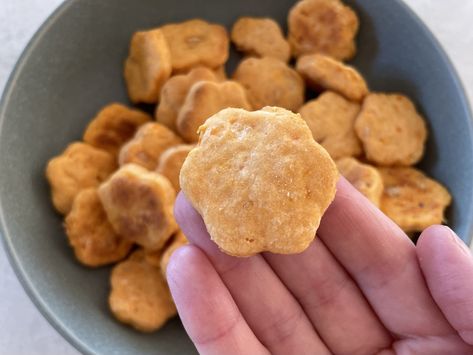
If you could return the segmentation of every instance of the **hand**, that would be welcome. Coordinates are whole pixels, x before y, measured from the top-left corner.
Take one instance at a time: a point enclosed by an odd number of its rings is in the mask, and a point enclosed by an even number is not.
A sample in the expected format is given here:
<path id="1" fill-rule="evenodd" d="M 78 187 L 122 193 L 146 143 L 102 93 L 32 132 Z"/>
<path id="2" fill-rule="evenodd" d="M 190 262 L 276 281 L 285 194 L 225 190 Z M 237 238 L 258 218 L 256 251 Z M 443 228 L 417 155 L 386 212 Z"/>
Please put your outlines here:
<path id="1" fill-rule="evenodd" d="M 306 251 L 297 255 L 277 255 L 268 253 L 247 258 L 235 258 L 222 253 L 211 240 L 200 217 L 181 193 L 176 204 L 176 218 L 191 243 L 175 252 L 168 267 L 168 281 L 182 321 L 190 337 L 201 354 L 285 354 L 384 354 L 473 354 L 473 259 L 468 249 L 449 228 L 441 226 L 433 226 L 424 231 L 416 247 L 399 228 L 345 181 L 340 179 L 336 198 L 324 216 L 316 239 Z"/>

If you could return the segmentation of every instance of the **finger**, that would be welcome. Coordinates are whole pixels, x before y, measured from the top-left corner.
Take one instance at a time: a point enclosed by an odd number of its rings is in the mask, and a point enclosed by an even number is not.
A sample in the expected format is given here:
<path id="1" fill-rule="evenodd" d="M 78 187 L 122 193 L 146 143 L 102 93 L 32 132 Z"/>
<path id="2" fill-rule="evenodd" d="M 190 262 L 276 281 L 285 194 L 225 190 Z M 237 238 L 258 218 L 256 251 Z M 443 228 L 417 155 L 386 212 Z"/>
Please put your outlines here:
<path id="1" fill-rule="evenodd" d="M 195 211 L 181 193 L 176 200 L 175 211 L 176 218 L 182 229 L 190 241 L 200 247 L 207 255 L 227 287 L 246 321 L 257 337 L 272 354 L 323 354 L 328 353 L 327 349 L 316 333 L 312 325 L 303 312 L 302 308 L 280 281 L 263 258 L 259 255 L 248 258 L 235 258 L 222 253 L 210 239 L 200 215 Z"/>
<path id="2" fill-rule="evenodd" d="M 358 285 L 373 309 L 388 330 L 405 337 L 414 336 L 450 334 L 452 329 L 438 308 L 431 296 L 419 267 L 414 245 L 398 227 L 378 209 L 371 204 L 342 177 L 339 182 L 336 198 L 323 217 L 318 234 L 334 256 L 348 272 Z"/>
<path id="3" fill-rule="evenodd" d="M 466 343 L 473 345 L 473 258 L 468 248 L 448 227 L 440 226 L 433 226 L 422 233 L 417 245 L 417 253 L 422 271 L 434 299 L 449 322 Z"/>
<path id="4" fill-rule="evenodd" d="M 473 354 L 473 347 L 467 344 L 456 334 L 450 334 L 452 335 L 436 336 L 422 337 L 402 339 L 394 343 L 392 347 L 394 351 L 387 354 L 376 354 L 379 355 L 407 354 L 424 355 L 445 355 L 443 354 L 452 355 L 469 355 Z"/>
<path id="5" fill-rule="evenodd" d="M 306 251 L 297 255 L 287 255 L 265 254 L 265 258 L 280 278 L 296 297 L 324 342 L 334 354 L 375 354 L 386 348 L 391 346 L 392 338 L 378 319 L 357 286 L 338 263 L 320 240 L 316 239 Z"/>
<path id="6" fill-rule="evenodd" d="M 202 251 L 194 246 L 184 246 L 173 253 L 167 269 L 167 278 L 171 292 L 183 324 L 200 354 L 245 354 L 249 352 L 253 354 L 269 354 L 268 350 L 260 343 L 245 321 L 228 291 L 210 262 Z"/>
<path id="7" fill-rule="evenodd" d="M 187 332 L 201 355 L 222 354 L 239 355 L 250 354 L 269 354 L 268 350 L 260 343 L 243 318 L 232 298 L 219 276 L 203 252 L 195 246 L 184 246 L 174 252 L 167 269 L 167 279 L 181 319 Z"/>

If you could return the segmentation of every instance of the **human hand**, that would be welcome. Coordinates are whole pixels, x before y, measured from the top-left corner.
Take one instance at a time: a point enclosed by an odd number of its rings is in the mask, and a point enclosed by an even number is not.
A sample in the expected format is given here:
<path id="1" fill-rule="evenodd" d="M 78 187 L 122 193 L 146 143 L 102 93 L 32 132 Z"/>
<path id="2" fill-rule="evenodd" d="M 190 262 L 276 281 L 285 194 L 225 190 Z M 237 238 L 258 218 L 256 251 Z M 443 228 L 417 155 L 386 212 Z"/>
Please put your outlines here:
<path id="1" fill-rule="evenodd" d="M 168 282 L 182 321 L 190 337 L 201 354 L 351 354 L 473 354 L 473 259 L 467 247 L 447 227 L 433 226 L 423 232 L 416 247 L 396 225 L 371 204 L 342 178 L 339 182 L 337 196 L 323 217 L 317 238 L 305 252 L 295 255 L 278 255 L 266 253 L 248 258 L 235 258 L 222 253 L 210 239 L 202 220 L 181 193 L 176 202 L 176 218 L 191 244 L 181 248 L 173 254 L 167 270 Z"/>

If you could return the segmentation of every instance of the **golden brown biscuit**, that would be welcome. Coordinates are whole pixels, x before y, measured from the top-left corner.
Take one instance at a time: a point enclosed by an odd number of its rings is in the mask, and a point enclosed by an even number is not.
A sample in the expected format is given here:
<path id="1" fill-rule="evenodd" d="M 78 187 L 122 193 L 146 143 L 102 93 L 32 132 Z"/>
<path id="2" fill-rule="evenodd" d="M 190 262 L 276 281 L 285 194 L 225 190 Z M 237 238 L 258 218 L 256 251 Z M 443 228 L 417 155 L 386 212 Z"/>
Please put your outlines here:
<path id="1" fill-rule="evenodd" d="M 234 25 L 231 34 L 231 38 L 237 49 L 249 55 L 260 57 L 272 57 L 285 62 L 289 61 L 291 53 L 289 44 L 284 37 L 281 28 L 277 22 L 270 18 L 241 17 Z"/>
<path id="2" fill-rule="evenodd" d="M 427 136 L 427 132 L 426 125 L 423 118 L 416 110 L 414 105 L 407 97 L 397 94 L 390 94 L 370 93 L 364 100 L 361 111 L 355 122 L 355 130 L 363 145 L 366 156 L 369 160 L 381 165 L 412 165 L 418 162 L 422 158 L 424 151 L 424 147 Z"/>
<path id="3" fill-rule="evenodd" d="M 167 42 L 163 33 L 159 28 L 154 30 L 142 32 L 136 32 L 133 36 L 131 41 L 129 55 L 125 63 L 124 74 L 129 96 L 133 103 L 143 102 L 146 103 L 155 103 L 159 101 L 159 96 L 161 88 L 165 81 L 170 77 L 172 69 L 171 62 L 171 53 Z"/>
<path id="4" fill-rule="evenodd" d="M 346 98 L 353 101 L 361 101 L 368 93 L 368 87 L 362 76 L 352 67 L 322 54 L 304 55 L 298 59 L 296 69 L 306 81 L 308 85 L 315 89 L 330 90 L 337 92 Z"/>
<path id="5" fill-rule="evenodd" d="M 179 177 L 181 168 L 188 154 L 195 146 L 193 145 L 177 145 L 179 146 L 172 147 L 167 150 L 161 155 L 158 166 L 156 172 L 165 176 L 171 183 L 176 192 L 180 191 Z"/>
<path id="6" fill-rule="evenodd" d="M 111 291 L 109 297 L 109 306 L 114 316 L 120 321 L 131 326 L 140 331 L 145 332 L 151 332 L 157 330 L 163 326 L 165 322 L 176 315 L 176 309 L 166 282 L 159 268 L 153 266 L 146 262 L 143 250 L 137 250 L 125 261 L 121 262 L 114 267 L 111 276 Z"/>
<path id="7" fill-rule="evenodd" d="M 218 81 L 217 77 L 214 71 L 205 67 L 199 67 L 191 70 L 189 73 L 175 76 L 168 80 L 162 89 L 160 103 L 157 107 L 156 114 L 156 120 L 160 123 L 175 131 L 176 131 L 176 123 L 177 117 L 181 109 L 187 95 L 190 89 L 196 82 L 203 81 Z"/>
<path id="8" fill-rule="evenodd" d="M 197 66 L 206 66 L 212 68 L 216 68 L 224 64 L 227 60 L 229 56 L 229 40 L 227 32 L 223 26 L 209 23 L 199 19 L 195 19 L 179 23 L 166 25 L 161 28 L 169 45 L 172 61 L 172 67 L 174 71 L 188 70 Z"/>
<path id="9" fill-rule="evenodd" d="M 139 110 L 129 108 L 119 103 L 114 103 L 105 106 L 89 124 L 84 134 L 83 138 L 85 142 L 97 148 L 107 151 L 113 155 L 117 155 L 122 145 L 132 138 L 139 126 L 152 120 L 151 116 Z"/>
<path id="10" fill-rule="evenodd" d="M 178 230 L 165 244 L 162 249 L 156 250 L 145 250 L 145 256 L 148 263 L 156 267 L 160 267 L 164 277 L 166 277 L 166 270 L 171 254 L 178 248 L 186 244 L 187 240 L 182 231 Z M 161 268 L 162 265 L 165 268 Z M 165 259 L 163 262 L 163 258 Z"/>
<path id="11" fill-rule="evenodd" d="M 54 205 L 57 211 L 64 215 L 70 212 L 74 198 L 83 189 L 91 187 L 96 187 L 107 178 L 117 167 L 114 157 L 105 151 L 93 147 L 84 143 L 77 142 L 69 145 L 62 154 L 50 160 L 47 165 L 46 172 L 46 176 L 51 187 L 52 199 Z"/>
<path id="12" fill-rule="evenodd" d="M 328 91 L 320 95 L 317 99 L 310 101 L 303 106 L 299 111 L 302 117 L 307 123 L 312 132 L 314 139 L 324 147 L 329 153 L 333 159 L 349 156 L 359 156 L 362 152 L 361 144 L 355 133 L 354 126 L 355 120 L 360 110 L 360 105 L 349 101 L 336 93 Z"/>
<path id="13" fill-rule="evenodd" d="M 69 242 L 74 251 L 76 257 L 82 264 L 93 267 L 102 266 L 119 261 L 127 256 L 133 244 L 116 233 L 108 221 L 99 198 L 96 188 L 91 188 L 80 191 L 77 195 L 72 206 L 72 210 L 67 216 L 65 220 L 65 227 Z"/>
<path id="14" fill-rule="evenodd" d="M 206 81 L 202 81 L 193 85 L 187 96 L 177 119 L 177 128 L 181 137 L 188 142 L 197 142 L 198 138 L 197 130 L 209 117 L 227 107 L 250 109 L 250 103 L 248 102 L 246 93 L 244 89 L 239 83 L 232 81 L 227 81 L 218 83 Z"/>
<path id="15" fill-rule="evenodd" d="M 172 237 L 168 239 L 164 246 L 160 249 L 154 250 L 150 250 L 144 249 L 146 261 L 151 265 L 159 268 L 160 266 L 161 259 L 164 252 L 167 248 L 172 242 L 174 238 L 174 234 Z"/>
<path id="16" fill-rule="evenodd" d="M 122 167 L 106 182 L 100 186 L 98 193 L 109 220 L 115 231 L 123 237 L 140 245 L 147 249 L 152 250 L 160 249 L 178 228 L 173 213 L 173 206 L 176 194 L 169 180 L 161 175 L 147 170 L 137 165 L 130 164 Z"/>
<path id="17" fill-rule="evenodd" d="M 175 76 L 188 74 L 195 69 L 204 68 L 211 70 L 215 76 L 216 80 L 214 81 L 223 81 L 228 80 L 227 74 L 226 71 L 225 64 L 222 65 L 215 68 L 213 68 L 205 66 L 198 66 L 192 67 L 188 69 L 176 71 L 173 71 L 173 75 Z"/>
<path id="18" fill-rule="evenodd" d="M 218 82 L 219 81 L 224 81 L 228 80 L 228 77 L 226 71 L 225 65 L 221 65 L 220 67 L 213 69 L 214 72 L 216 76 Z"/>
<path id="19" fill-rule="evenodd" d="M 120 166 L 131 163 L 137 164 L 150 170 L 155 170 L 159 160 L 160 156 L 164 151 L 173 146 L 182 143 L 182 140 L 172 131 L 165 126 L 158 123 L 147 123 L 139 128 L 133 139 L 123 146 L 119 154 L 119 162 Z"/>
<path id="20" fill-rule="evenodd" d="M 301 107 L 304 101 L 305 91 L 304 81 L 297 72 L 281 61 L 270 57 L 264 58 L 247 58 L 240 63 L 234 75 L 234 79 L 243 85 L 247 91 L 248 98 L 253 109 L 260 109 L 266 106 L 278 106 L 295 112 Z"/>
<path id="21" fill-rule="evenodd" d="M 200 138 L 198 146 L 190 152 L 181 170 L 180 183 L 183 191 L 194 207 L 202 216 L 212 240 L 226 253 L 235 256 L 248 256 L 265 251 L 286 254 L 303 252 L 314 238 L 322 215 L 334 197 L 338 174 L 335 164 L 325 150 L 313 140 L 310 130 L 299 115 L 280 108 L 268 107 L 260 111 L 250 112 L 240 109 L 225 109 L 208 119 L 199 130 Z"/>
<path id="22" fill-rule="evenodd" d="M 339 0 L 304 0 L 297 3 L 291 10 L 288 17 L 288 22 L 289 32 L 288 39 L 292 49 L 293 54 L 297 57 L 304 54 L 321 53 L 330 56 L 339 60 L 346 60 L 350 59 L 355 55 L 356 49 L 356 45 L 354 39 L 358 31 L 359 25 L 359 21 L 355 12 L 349 7 L 345 5 Z"/>
<path id="23" fill-rule="evenodd" d="M 176 233 L 173 239 L 171 244 L 165 249 L 160 261 L 160 268 L 163 275 L 166 278 L 167 267 L 169 263 L 171 256 L 176 250 L 182 246 L 187 245 L 188 241 L 184 234 L 180 231 Z"/>
<path id="24" fill-rule="evenodd" d="M 356 158 L 347 157 L 336 161 L 337 166 L 341 174 L 360 192 L 372 202 L 375 206 L 379 207 L 384 185 L 382 178 L 378 170 L 373 166 L 359 162 Z"/>
<path id="25" fill-rule="evenodd" d="M 429 178 L 417 169 L 406 167 L 399 167 L 395 168 L 379 168 L 384 184 L 384 191 L 381 200 L 381 208 L 383 212 L 401 227 L 404 231 L 409 232 L 421 231 L 433 224 L 441 224 L 444 220 L 444 215 L 445 209 L 451 204 L 451 197 L 447 189 L 437 182 Z"/>

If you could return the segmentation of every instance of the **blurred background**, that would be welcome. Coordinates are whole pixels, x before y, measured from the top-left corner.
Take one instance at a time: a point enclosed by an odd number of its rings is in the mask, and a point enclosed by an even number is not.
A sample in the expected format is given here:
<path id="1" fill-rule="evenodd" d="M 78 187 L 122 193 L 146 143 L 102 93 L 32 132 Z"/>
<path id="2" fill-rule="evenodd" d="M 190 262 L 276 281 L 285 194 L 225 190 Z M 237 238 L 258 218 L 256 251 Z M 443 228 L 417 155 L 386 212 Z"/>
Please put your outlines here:
<path id="1" fill-rule="evenodd" d="M 47 322 L 36 309 L 23 290 L 9 264 L 2 245 L 0 243 L 0 330 L 0 355 L 53 355 L 60 354 L 64 355 L 79 354 Z M 473 103 L 473 0 L 452 0 L 448 1 L 428 0 L 404 0 L 412 8 L 427 25 L 441 43 L 455 66 L 462 80 L 471 103 Z M 42 23 L 63 0 L 0 0 L 0 69 L 0 92 L 2 92 L 11 71 L 16 61 L 29 40 Z"/>

